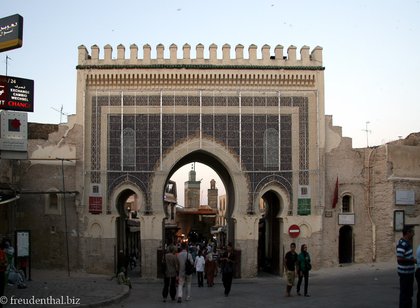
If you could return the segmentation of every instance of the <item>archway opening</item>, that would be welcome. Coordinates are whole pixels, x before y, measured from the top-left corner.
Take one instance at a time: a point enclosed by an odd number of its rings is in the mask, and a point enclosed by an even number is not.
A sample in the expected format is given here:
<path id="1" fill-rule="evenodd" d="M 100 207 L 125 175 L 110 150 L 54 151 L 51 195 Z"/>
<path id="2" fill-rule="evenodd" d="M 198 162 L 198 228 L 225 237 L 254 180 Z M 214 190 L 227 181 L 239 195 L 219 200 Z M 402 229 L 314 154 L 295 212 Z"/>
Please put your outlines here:
<path id="1" fill-rule="evenodd" d="M 166 218 L 164 224 L 164 241 L 166 245 L 183 241 L 187 241 L 194 244 L 199 244 L 207 247 L 209 243 L 215 248 L 225 245 L 234 239 L 232 221 L 231 217 L 233 212 L 234 196 L 233 183 L 227 170 L 223 164 L 218 158 L 207 152 L 199 150 L 187 155 L 179 160 L 173 167 L 169 174 L 167 184 L 172 182 L 176 183 L 177 191 L 177 198 L 175 210 L 175 221 L 172 220 L 171 211 L 168 207 L 171 206 L 168 202 L 164 202 Z M 172 235 L 168 231 L 168 227 L 173 229 L 175 224 L 176 234 Z"/>
<path id="2" fill-rule="evenodd" d="M 117 211 L 119 215 L 116 219 L 116 262 L 115 271 L 119 272 L 123 266 L 126 272 L 130 274 L 138 273 L 141 274 L 140 259 L 141 259 L 140 248 L 140 223 L 139 219 L 140 203 L 137 194 L 130 189 L 125 189 L 117 196 L 116 205 Z"/>
<path id="3" fill-rule="evenodd" d="M 280 274 L 280 222 L 278 217 L 280 210 L 280 200 L 276 193 L 269 191 L 264 194 L 260 200 L 260 212 L 262 213 L 262 217 L 259 222 L 258 254 L 258 269 L 260 273 Z"/>
<path id="4" fill-rule="evenodd" d="M 351 226 L 346 225 L 342 227 L 341 227 L 339 231 L 339 262 L 340 264 L 351 263 L 353 262 L 353 231 Z"/>

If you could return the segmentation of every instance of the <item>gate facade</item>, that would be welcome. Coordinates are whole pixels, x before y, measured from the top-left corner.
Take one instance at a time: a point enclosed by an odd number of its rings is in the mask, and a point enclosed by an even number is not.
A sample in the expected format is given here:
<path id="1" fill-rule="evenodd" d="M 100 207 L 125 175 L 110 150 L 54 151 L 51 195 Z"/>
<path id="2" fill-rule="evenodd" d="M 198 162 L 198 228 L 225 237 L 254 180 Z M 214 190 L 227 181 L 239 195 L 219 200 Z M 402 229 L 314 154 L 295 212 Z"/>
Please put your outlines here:
<path id="1" fill-rule="evenodd" d="M 84 46 L 79 47 L 77 94 L 77 108 L 78 120 L 84 129 L 83 174 L 78 183 L 85 188 L 83 198 L 87 227 L 95 222 L 103 225 L 104 255 L 112 257 L 112 248 L 115 231 L 110 223 L 117 215 L 115 191 L 134 187 L 140 192 L 141 266 L 143 276 L 156 277 L 157 260 L 156 253 L 162 241 L 162 224 L 165 217 L 163 205 L 164 188 L 171 175 L 183 164 L 193 161 L 202 161 L 217 171 L 226 187 L 228 202 L 228 237 L 241 252 L 241 277 L 252 277 L 257 273 L 259 221 L 263 214 L 260 204 L 261 196 L 268 191 L 275 193 L 280 201 L 278 238 L 287 231 L 288 226 L 312 216 L 311 230 L 321 229 L 321 210 L 323 185 L 322 148 L 325 141 L 323 120 L 324 104 L 322 49 L 317 46 L 310 54 L 307 45 L 300 49 L 300 59 L 296 59 L 296 47 L 290 46 L 283 57 L 283 46 L 277 46 L 271 56 L 269 46 L 264 45 L 261 50 L 261 56 L 257 58 L 257 46 L 251 45 L 248 50 L 248 58 L 244 58 L 242 44 L 235 47 L 235 58 L 230 57 L 230 45 L 223 45 L 221 58 L 217 58 L 217 45 L 210 45 L 208 58 L 204 58 L 204 48 L 201 44 L 196 47 L 195 59 L 191 57 L 191 47 L 186 44 L 183 48 L 183 58 L 177 58 L 177 45 L 169 46 L 169 57 L 165 58 L 164 45 L 157 45 L 156 58 L 152 59 L 150 45 L 144 45 L 141 59 L 136 45 L 130 45 L 130 57 L 125 59 L 125 46 L 117 46 L 117 58 L 112 58 L 112 46 L 105 46 L 103 59 L 99 55 L 99 47 L 92 46 L 90 54 Z M 289 246 L 287 241 L 280 245 L 275 260 L 281 261 L 284 248 Z M 94 212 L 89 203 L 91 196 L 100 197 L 101 205 L 96 200 Z"/>

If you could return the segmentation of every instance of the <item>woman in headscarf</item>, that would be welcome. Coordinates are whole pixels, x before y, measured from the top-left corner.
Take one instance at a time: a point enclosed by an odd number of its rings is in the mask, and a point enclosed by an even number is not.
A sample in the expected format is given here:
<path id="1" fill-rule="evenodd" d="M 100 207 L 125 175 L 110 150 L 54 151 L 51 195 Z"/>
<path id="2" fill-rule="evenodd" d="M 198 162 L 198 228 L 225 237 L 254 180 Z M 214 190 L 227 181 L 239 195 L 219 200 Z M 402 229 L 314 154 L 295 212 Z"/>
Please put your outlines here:
<path id="1" fill-rule="evenodd" d="M 304 244 L 301 247 L 301 251 L 299 255 L 298 256 L 298 275 L 297 294 L 301 296 L 300 289 L 301 285 L 303 278 L 304 280 L 304 296 L 305 296 L 309 297 L 308 290 L 309 271 L 310 271 L 312 267 L 311 264 L 311 260 L 308 252 L 307 251 L 307 246 L 308 245 Z"/>
<path id="2" fill-rule="evenodd" d="M 213 287 L 214 283 L 214 278 L 217 272 L 217 264 L 215 260 L 214 259 L 212 251 L 211 250 L 207 253 L 206 257 L 205 266 L 205 273 L 207 280 L 207 286 L 209 287 Z"/>

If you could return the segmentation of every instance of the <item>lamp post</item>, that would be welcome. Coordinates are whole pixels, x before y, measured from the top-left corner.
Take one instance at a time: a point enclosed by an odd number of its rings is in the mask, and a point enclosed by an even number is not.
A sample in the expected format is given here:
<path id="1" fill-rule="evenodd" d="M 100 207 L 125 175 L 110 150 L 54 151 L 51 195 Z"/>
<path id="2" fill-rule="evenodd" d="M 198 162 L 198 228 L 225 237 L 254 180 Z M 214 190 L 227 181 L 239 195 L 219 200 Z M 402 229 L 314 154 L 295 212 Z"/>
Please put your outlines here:
<path id="1" fill-rule="evenodd" d="M 64 214 L 65 226 L 65 234 L 66 246 L 67 266 L 68 275 L 70 278 L 70 268 L 69 261 L 70 263 L 69 256 L 69 246 L 68 233 L 67 220 L 66 201 L 65 181 L 64 172 L 64 161 L 70 161 L 70 160 L 63 158 L 56 158 L 57 160 L 61 160 L 62 178 L 63 201 Z"/>

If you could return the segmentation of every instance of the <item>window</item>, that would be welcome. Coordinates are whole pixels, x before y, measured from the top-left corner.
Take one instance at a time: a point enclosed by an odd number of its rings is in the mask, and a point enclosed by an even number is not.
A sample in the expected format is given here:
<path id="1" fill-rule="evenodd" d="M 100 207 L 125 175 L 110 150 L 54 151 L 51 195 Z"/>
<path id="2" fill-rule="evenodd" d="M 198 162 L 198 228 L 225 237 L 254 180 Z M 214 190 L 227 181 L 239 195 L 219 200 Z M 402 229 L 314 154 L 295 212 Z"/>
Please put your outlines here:
<path id="1" fill-rule="evenodd" d="M 51 191 L 51 192 L 45 195 L 45 214 L 50 215 L 61 215 L 61 211 L 62 195 L 54 191 Z"/>
<path id="2" fill-rule="evenodd" d="M 96 195 L 99 194 L 99 185 L 92 185 L 92 193 Z"/>
<path id="3" fill-rule="evenodd" d="M 264 167 L 273 168 L 278 168 L 279 166 L 279 134 L 277 130 L 273 128 L 272 128 L 265 130 L 264 137 Z"/>
<path id="4" fill-rule="evenodd" d="M 123 149 L 122 158 L 122 163 L 123 169 L 135 167 L 135 133 L 133 129 L 131 128 L 125 128 L 123 131 L 123 144 L 122 151 Z"/>
<path id="5" fill-rule="evenodd" d="M 352 209 L 352 197 L 349 195 L 344 195 L 342 199 L 342 212 L 345 213 L 349 213 L 353 212 Z"/>

